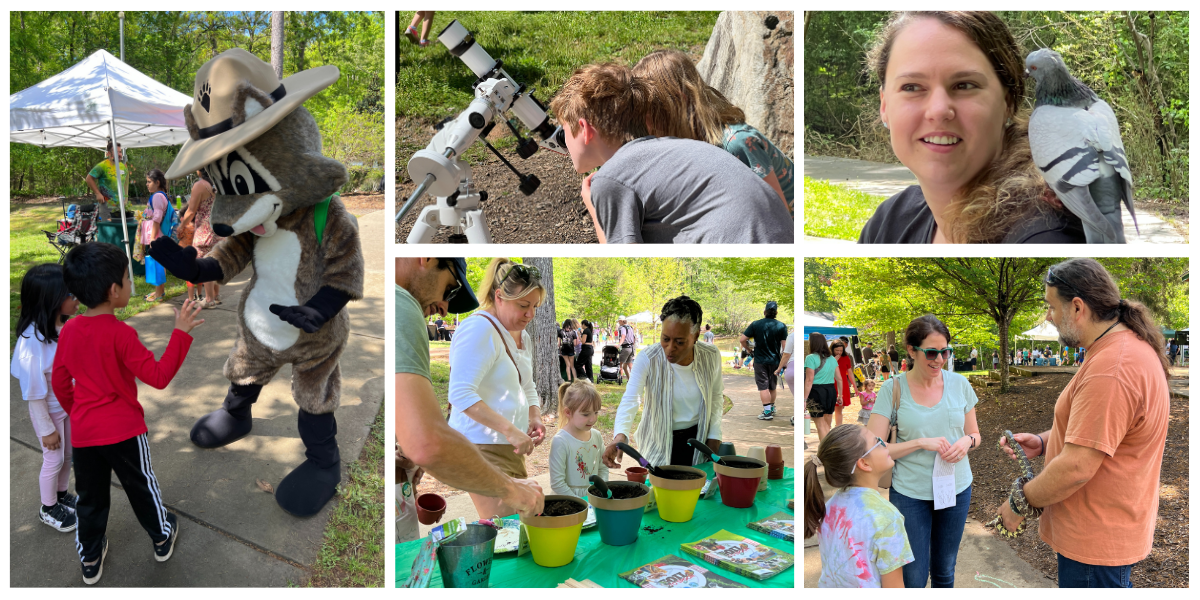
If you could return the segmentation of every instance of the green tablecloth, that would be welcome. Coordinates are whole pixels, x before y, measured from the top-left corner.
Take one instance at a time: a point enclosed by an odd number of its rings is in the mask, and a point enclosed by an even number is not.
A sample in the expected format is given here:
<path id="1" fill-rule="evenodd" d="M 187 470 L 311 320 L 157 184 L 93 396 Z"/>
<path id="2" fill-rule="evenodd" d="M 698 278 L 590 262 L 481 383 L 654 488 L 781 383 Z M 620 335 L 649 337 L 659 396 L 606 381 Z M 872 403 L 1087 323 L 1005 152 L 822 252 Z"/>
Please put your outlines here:
<path id="1" fill-rule="evenodd" d="M 635 544 L 617 547 L 602 544 L 597 526 L 582 531 L 573 562 L 561 567 L 547 568 L 535 565 L 531 552 L 518 557 L 515 552 L 495 555 L 489 581 L 490 587 L 554 587 L 570 578 L 580 581 L 588 579 L 606 588 L 636 587 L 619 577 L 619 573 L 629 571 L 667 555 L 675 555 L 705 567 L 724 577 L 752 587 L 795 588 L 794 567 L 765 581 L 757 581 L 707 563 L 680 550 L 681 543 L 696 541 L 722 529 L 758 541 L 778 550 L 794 555 L 794 543 L 773 537 L 749 528 L 747 524 L 780 512 L 791 512 L 786 502 L 794 497 L 794 470 L 786 467 L 783 479 L 770 481 L 770 489 L 757 494 L 754 506 L 746 509 L 730 508 L 721 503 L 719 492 L 699 501 L 692 520 L 685 523 L 671 523 L 660 520 L 657 510 L 643 515 L 642 527 L 663 528 L 653 534 L 642 529 Z M 409 577 L 413 561 L 424 542 L 424 538 L 396 545 L 396 584 L 400 585 Z M 435 565 L 429 587 L 442 588 L 440 573 Z M 697 467 L 713 475 L 711 462 Z"/>

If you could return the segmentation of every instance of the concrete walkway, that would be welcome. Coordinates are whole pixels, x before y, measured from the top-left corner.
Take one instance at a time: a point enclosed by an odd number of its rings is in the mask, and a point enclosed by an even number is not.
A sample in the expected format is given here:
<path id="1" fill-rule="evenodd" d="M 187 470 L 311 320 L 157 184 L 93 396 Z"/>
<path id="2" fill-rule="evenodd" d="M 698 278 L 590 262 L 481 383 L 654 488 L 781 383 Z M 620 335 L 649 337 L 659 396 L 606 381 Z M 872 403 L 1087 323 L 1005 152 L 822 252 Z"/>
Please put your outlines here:
<path id="1" fill-rule="evenodd" d="M 189 430 L 196 419 L 220 406 L 229 385 L 221 370 L 236 337 L 238 300 L 251 276 L 248 270 L 221 291 L 223 305 L 201 313 L 206 322 L 192 331 L 195 341 L 181 370 L 165 391 L 139 384 L 139 395 L 149 429 L 153 465 L 167 508 L 179 516 L 180 531 L 175 554 L 166 564 L 154 561 L 150 540 L 137 522 L 114 477 L 108 534 L 110 544 L 101 585 L 226 587 L 302 585 L 316 559 L 335 500 L 313 518 L 299 519 L 286 514 L 255 482 L 260 479 L 276 487 L 282 478 L 305 459 L 297 431 L 297 408 L 290 391 L 291 368 L 286 366 L 263 391 L 254 409 L 253 435 L 220 450 L 201 450 L 190 443 Z M 366 265 L 365 299 L 349 304 L 352 334 L 341 360 L 342 380 L 341 406 L 336 413 L 344 477 L 348 477 L 348 464 L 358 458 L 384 398 L 384 240 L 383 211 L 358 217 Z M 82 586 L 73 533 L 59 533 L 36 520 L 41 452 L 24 402 L 10 402 L 10 581 L 13 586 Z M 182 296 L 128 319 L 145 345 L 160 357 L 174 327 L 173 307 L 182 303 Z M 10 396 L 20 398 L 19 384 L 10 377 Z"/>
<path id="2" fill-rule="evenodd" d="M 881 163 L 852 159 L 805 155 L 804 160 L 804 173 L 807 177 L 826 180 L 871 194 L 889 197 L 918 182 L 915 177 L 903 164 Z M 1173 226 L 1152 213 L 1140 212 L 1137 216 L 1137 229 L 1128 211 L 1122 211 L 1126 239 L 1129 244 L 1185 244 L 1188 240 Z M 808 241 L 829 241 L 822 238 L 812 238 Z"/>
<path id="3" fill-rule="evenodd" d="M 1010 546 L 973 518 L 968 517 L 959 551 L 955 575 L 955 587 L 996 587 L 1038 588 L 1057 587 L 1054 582 L 1020 558 Z M 804 540 L 804 587 L 817 587 L 821 570 L 820 551 L 815 537 Z M 804 436 L 803 463 L 808 461 L 818 448 L 818 437 L 814 423 L 811 433 Z M 844 408 L 843 423 L 856 423 L 859 406 L 856 402 L 853 406 Z M 826 499 L 830 498 L 834 491 L 825 480 L 823 468 L 818 468 L 818 477 Z M 888 497 L 888 490 L 879 490 L 884 497 Z"/>
<path id="4" fill-rule="evenodd" d="M 772 421 L 757 420 L 757 415 L 761 413 L 762 407 L 753 377 L 726 375 L 724 379 L 725 393 L 733 403 L 733 407 L 725 415 L 722 424 L 724 441 L 733 442 L 738 453 L 743 453 L 751 446 L 773 444 L 779 444 L 782 448 L 786 466 L 794 469 L 794 429 L 789 420 L 795 414 L 793 396 L 790 390 L 779 387 L 776 400 L 777 414 Z M 426 536 L 432 528 L 451 519 L 461 517 L 471 522 L 479 518 L 468 494 L 462 493 L 447 498 L 447 509 L 441 522 L 432 526 L 420 525 L 420 536 Z M 609 469 L 609 480 L 625 480 L 624 469 L 638 465 L 632 458 L 624 456 L 620 469 Z M 551 493 L 550 476 L 548 472 L 534 478 L 547 494 Z"/>

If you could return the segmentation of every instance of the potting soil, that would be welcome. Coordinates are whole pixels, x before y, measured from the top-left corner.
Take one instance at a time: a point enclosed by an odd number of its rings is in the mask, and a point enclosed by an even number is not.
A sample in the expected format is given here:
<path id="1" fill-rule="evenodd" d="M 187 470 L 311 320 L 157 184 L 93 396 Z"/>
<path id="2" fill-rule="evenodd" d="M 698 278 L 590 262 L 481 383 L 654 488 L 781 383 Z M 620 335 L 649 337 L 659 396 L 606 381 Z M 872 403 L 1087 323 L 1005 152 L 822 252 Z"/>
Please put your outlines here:
<path id="1" fill-rule="evenodd" d="M 753 469 L 762 467 L 762 465 L 753 462 L 724 459 L 722 462 L 724 466 L 732 468 Z"/>
<path id="2" fill-rule="evenodd" d="M 579 503 L 568 500 L 552 500 L 546 502 L 541 516 L 555 517 L 556 516 L 566 516 L 578 513 L 586 510 L 586 506 Z"/>
<path id="3" fill-rule="evenodd" d="M 642 486 L 632 485 L 623 485 L 619 482 L 607 484 L 612 494 L 612 499 L 626 499 L 639 497 L 646 494 L 648 490 Z M 591 487 L 589 492 L 598 496 L 602 496 L 595 487 Z"/>
<path id="4" fill-rule="evenodd" d="M 703 474 L 683 471 L 664 470 L 662 471 L 658 471 L 655 475 L 661 479 L 676 480 L 689 480 L 703 478 Z"/>

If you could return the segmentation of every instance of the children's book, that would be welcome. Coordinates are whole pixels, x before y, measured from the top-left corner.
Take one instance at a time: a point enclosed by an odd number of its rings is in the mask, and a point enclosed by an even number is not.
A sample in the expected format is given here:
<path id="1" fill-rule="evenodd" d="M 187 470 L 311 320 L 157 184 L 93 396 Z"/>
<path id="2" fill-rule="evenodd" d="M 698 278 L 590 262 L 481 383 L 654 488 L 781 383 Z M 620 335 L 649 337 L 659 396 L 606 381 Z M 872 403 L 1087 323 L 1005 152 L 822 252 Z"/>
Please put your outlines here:
<path id="1" fill-rule="evenodd" d="M 756 580 L 764 580 L 774 576 L 792 567 L 794 563 L 794 555 L 775 550 L 754 540 L 722 530 L 699 541 L 681 544 L 681 549 L 710 563 Z"/>
<path id="2" fill-rule="evenodd" d="M 777 512 L 769 517 L 748 524 L 749 528 L 765 533 L 774 537 L 790 541 L 794 541 L 794 515 L 782 512 Z"/>
<path id="3" fill-rule="evenodd" d="M 731 580 L 714 573 L 702 566 L 694 564 L 680 557 L 668 555 L 631 571 L 619 574 L 622 578 L 642 588 L 745 588 L 749 586 Z"/>

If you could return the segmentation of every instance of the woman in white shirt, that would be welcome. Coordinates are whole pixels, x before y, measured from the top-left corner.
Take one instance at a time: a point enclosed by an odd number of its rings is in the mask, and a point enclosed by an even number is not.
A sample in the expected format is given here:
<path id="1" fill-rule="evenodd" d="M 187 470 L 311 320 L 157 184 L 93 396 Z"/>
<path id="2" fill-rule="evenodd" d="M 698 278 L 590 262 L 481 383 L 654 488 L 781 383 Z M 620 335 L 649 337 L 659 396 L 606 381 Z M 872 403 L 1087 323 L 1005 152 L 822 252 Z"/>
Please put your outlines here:
<path id="1" fill-rule="evenodd" d="M 659 317 L 662 322 L 660 343 L 647 348 L 635 359 L 629 382 L 615 417 L 613 442 L 604 449 L 604 464 L 611 468 L 619 468 L 623 453 L 616 446 L 617 441 L 628 443 L 631 426 L 642 396 L 643 416 L 635 434 L 638 451 L 654 466 L 669 465 L 690 466 L 706 460 L 686 443 L 689 438 L 702 439 L 715 452 L 720 445 L 723 402 L 723 387 L 720 352 L 714 345 L 698 341 L 703 311 L 698 303 L 685 295 L 666 302 Z"/>
<path id="2" fill-rule="evenodd" d="M 518 479 L 526 479 L 525 459 L 545 438 L 545 428 L 541 421 L 540 406 L 533 377 L 531 338 L 524 330 L 546 295 L 538 270 L 502 258 L 495 258 L 488 267 L 479 288 L 479 310 L 461 323 L 452 339 L 449 355 L 450 368 L 449 401 L 451 405 L 450 426 L 476 445 L 487 460 L 509 476 Z M 507 516 L 515 511 L 498 499 L 470 493 L 480 518 Z"/>

